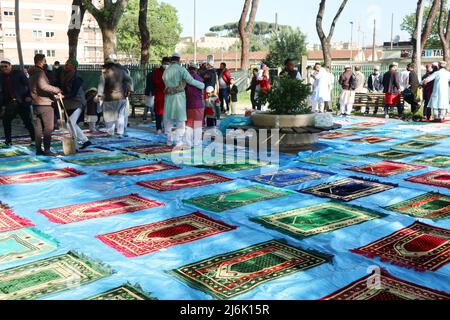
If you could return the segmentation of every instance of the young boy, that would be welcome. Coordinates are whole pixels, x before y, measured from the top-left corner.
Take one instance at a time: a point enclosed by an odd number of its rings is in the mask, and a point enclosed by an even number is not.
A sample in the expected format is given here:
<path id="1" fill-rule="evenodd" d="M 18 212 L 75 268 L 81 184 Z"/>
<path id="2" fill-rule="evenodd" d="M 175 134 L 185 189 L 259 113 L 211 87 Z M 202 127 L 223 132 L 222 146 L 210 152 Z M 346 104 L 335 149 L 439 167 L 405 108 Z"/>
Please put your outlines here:
<path id="1" fill-rule="evenodd" d="M 216 94 L 214 88 L 210 86 L 206 88 L 205 110 L 206 120 L 206 127 L 210 127 L 208 128 L 219 126 L 221 111 L 220 106 L 220 102 L 219 98 Z"/>
<path id="2" fill-rule="evenodd" d="M 231 113 L 232 115 L 236 115 L 236 109 L 238 100 L 238 96 L 239 90 L 235 83 L 235 79 L 233 78 L 231 78 L 231 88 L 230 92 L 231 98 Z"/>
<path id="3" fill-rule="evenodd" d="M 86 121 L 89 125 L 89 129 L 92 133 L 96 131 L 96 124 L 98 120 L 98 104 L 96 100 L 97 93 L 97 89 L 96 88 L 92 88 L 87 91 L 86 96 L 86 101 L 87 105 L 86 110 Z"/>

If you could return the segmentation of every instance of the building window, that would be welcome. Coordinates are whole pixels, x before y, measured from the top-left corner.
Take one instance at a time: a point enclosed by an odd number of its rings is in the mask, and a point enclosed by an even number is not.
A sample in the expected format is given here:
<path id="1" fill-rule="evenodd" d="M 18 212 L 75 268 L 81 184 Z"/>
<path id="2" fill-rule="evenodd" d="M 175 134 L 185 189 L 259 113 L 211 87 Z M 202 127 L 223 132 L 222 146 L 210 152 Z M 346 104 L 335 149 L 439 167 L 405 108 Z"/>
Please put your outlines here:
<path id="1" fill-rule="evenodd" d="M 16 37 L 16 34 L 15 29 L 5 29 L 4 34 L 5 37 Z"/>
<path id="2" fill-rule="evenodd" d="M 40 30 L 33 30 L 33 37 L 36 38 L 42 38 L 43 36 L 43 32 Z"/>
<path id="3" fill-rule="evenodd" d="M 56 57 L 56 53 L 55 50 L 47 50 L 47 57 Z"/>
<path id="4" fill-rule="evenodd" d="M 42 12 L 41 13 L 41 9 L 32 9 L 32 18 L 35 20 L 40 20 Z"/>
<path id="5" fill-rule="evenodd" d="M 15 15 L 15 11 L 13 9 L 5 8 L 3 12 L 3 15 L 6 16 L 13 16 Z"/>
<path id="6" fill-rule="evenodd" d="M 34 50 L 34 54 L 36 55 L 37 54 L 43 54 L 43 50 Z"/>
<path id="7" fill-rule="evenodd" d="M 45 18 L 48 20 L 53 20 L 55 15 L 55 11 L 53 10 L 45 10 L 44 13 Z"/>
<path id="8" fill-rule="evenodd" d="M 46 33 L 45 31 L 45 37 L 48 38 L 54 38 L 55 36 L 55 32 L 51 31 L 47 31 Z"/>

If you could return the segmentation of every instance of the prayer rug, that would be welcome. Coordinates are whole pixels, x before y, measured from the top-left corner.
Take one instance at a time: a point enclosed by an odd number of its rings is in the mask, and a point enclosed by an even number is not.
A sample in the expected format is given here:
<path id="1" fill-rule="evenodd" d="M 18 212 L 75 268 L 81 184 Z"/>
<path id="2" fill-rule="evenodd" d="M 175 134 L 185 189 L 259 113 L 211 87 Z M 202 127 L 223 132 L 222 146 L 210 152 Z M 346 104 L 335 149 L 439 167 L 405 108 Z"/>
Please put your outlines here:
<path id="1" fill-rule="evenodd" d="M 259 168 L 264 166 L 268 164 L 264 163 L 254 163 L 248 162 L 250 163 L 235 163 L 229 164 L 207 165 L 199 165 L 194 167 L 205 169 L 216 171 L 230 172 L 235 171 L 241 171 Z"/>
<path id="2" fill-rule="evenodd" d="M 0 152 L 0 158 L 4 158 L 15 157 L 28 155 L 28 154 L 22 151 L 14 150 L 8 150 L 4 152 Z"/>
<path id="3" fill-rule="evenodd" d="M 357 127 L 373 127 L 380 126 L 384 125 L 384 123 L 374 122 L 360 122 L 362 123 L 357 123 L 352 126 Z"/>
<path id="4" fill-rule="evenodd" d="M 5 170 L 5 171 L 9 171 L 25 169 L 33 167 L 41 166 L 46 164 L 48 163 L 44 162 L 38 160 L 34 158 L 29 157 L 24 159 L 9 161 L 1 161 L 0 164 L 0 171 Z"/>
<path id="5" fill-rule="evenodd" d="M 243 249 L 213 257 L 169 271 L 169 273 L 189 285 L 205 292 L 218 299 L 230 299 L 248 292 L 252 290 L 261 284 L 321 265 L 330 261 L 330 257 L 320 253 L 312 252 L 288 245 L 279 241 L 273 240 L 248 247 Z"/>
<path id="6" fill-rule="evenodd" d="M 136 212 L 161 206 L 165 204 L 156 201 L 147 199 L 135 194 L 124 196 L 109 199 L 86 203 L 67 206 L 53 209 L 43 210 L 38 211 L 43 214 L 51 221 L 56 223 L 65 224 L 86 220 L 111 216 L 116 215 Z"/>
<path id="7" fill-rule="evenodd" d="M 29 219 L 22 218 L 14 214 L 13 211 L 4 205 L 0 203 L 0 232 L 4 232 L 9 231 L 20 229 L 25 227 L 34 226 L 31 221 L 27 220 Z"/>
<path id="8" fill-rule="evenodd" d="M 254 203 L 279 198 L 293 194 L 290 191 L 271 189 L 261 186 L 251 186 L 249 187 L 235 190 L 227 192 L 223 192 L 209 195 L 205 195 L 187 200 L 183 201 L 186 203 L 207 210 L 220 213 L 221 212 L 249 205 Z"/>
<path id="9" fill-rule="evenodd" d="M 307 163 L 310 163 L 319 165 L 326 166 L 343 163 L 353 162 L 360 161 L 361 157 L 342 154 L 326 154 L 324 155 L 308 157 L 307 157 L 299 159 L 299 161 Z"/>
<path id="10" fill-rule="evenodd" d="M 228 225 L 220 221 L 214 220 L 198 212 L 180 217 L 146 225 L 135 227 L 112 233 L 96 236 L 100 240 L 129 258 L 141 256 L 178 245 L 194 241 L 236 229 L 236 227 Z"/>
<path id="11" fill-rule="evenodd" d="M 123 168 L 119 169 L 107 170 L 101 171 L 107 174 L 113 176 L 136 176 L 147 175 L 159 172 L 167 171 L 172 170 L 178 170 L 182 168 L 176 166 L 167 164 L 161 162 L 159 163 L 151 164 L 147 165 L 131 167 Z"/>
<path id="12" fill-rule="evenodd" d="M 394 147 L 398 148 L 409 149 L 423 149 L 431 147 L 438 145 L 438 143 L 425 141 L 409 141 L 407 142 L 395 145 Z"/>
<path id="13" fill-rule="evenodd" d="M 352 128 L 348 128 L 340 130 L 338 131 L 341 132 L 354 133 L 358 133 L 366 131 L 370 131 L 369 130 L 368 128 L 361 128 L 356 127 Z"/>
<path id="14" fill-rule="evenodd" d="M 450 189 L 450 171 L 442 170 L 437 170 L 439 171 L 430 172 L 419 176 L 413 177 L 406 179 L 406 181 L 427 185 L 431 185 L 433 186 L 446 188 Z"/>
<path id="15" fill-rule="evenodd" d="M 426 168 L 425 166 L 419 166 L 410 164 L 394 162 L 390 161 L 381 161 L 383 162 L 369 164 L 367 165 L 356 167 L 345 169 L 348 170 L 383 177 L 387 177 L 401 174 L 418 170 Z"/>
<path id="16" fill-rule="evenodd" d="M 370 258 L 380 257 L 382 261 L 409 268 L 413 268 L 419 271 L 435 271 L 447 264 L 450 260 L 450 230 L 431 226 L 420 222 L 416 222 L 410 226 L 396 232 L 388 236 L 360 248 L 352 250 L 352 252 L 363 255 Z"/>
<path id="17" fill-rule="evenodd" d="M 135 138 L 95 138 L 97 139 L 92 139 L 91 142 L 95 145 L 111 145 L 115 144 L 138 143 L 142 143 L 140 144 L 147 142 L 147 141 L 141 139 Z"/>
<path id="18" fill-rule="evenodd" d="M 380 218 L 386 215 L 363 208 L 340 204 L 336 202 L 328 202 L 321 204 L 307 207 L 261 217 L 250 219 L 253 221 L 261 224 L 264 226 L 292 236 L 299 239 L 333 231 Z"/>
<path id="19" fill-rule="evenodd" d="M 434 301 L 449 300 L 450 296 L 449 294 L 418 285 L 395 277 L 384 270 L 380 270 L 380 274 L 371 274 L 356 281 L 334 293 L 327 296 L 319 300 L 364 301 L 362 300 L 385 301 L 418 300 L 430 300 Z"/>
<path id="20" fill-rule="evenodd" d="M 320 138 L 323 139 L 327 139 L 331 140 L 343 138 L 353 136 L 355 135 L 351 133 L 333 132 L 330 132 L 332 133 L 324 133 L 319 135 Z"/>
<path id="21" fill-rule="evenodd" d="M 126 284 L 124 285 L 119 287 L 89 298 L 86 300 L 100 300 L 98 301 L 104 300 L 108 301 L 119 300 L 130 300 L 134 301 L 139 300 L 155 300 L 154 298 L 149 296 L 142 291 L 142 289 Z"/>
<path id="22" fill-rule="evenodd" d="M 138 153 L 140 154 L 151 155 L 157 155 L 171 153 L 174 149 L 175 148 L 171 146 L 159 145 L 140 145 L 142 146 L 137 146 L 118 148 L 120 150 Z"/>
<path id="23" fill-rule="evenodd" d="M 136 183 L 140 186 L 155 190 L 162 192 L 167 191 L 172 191 L 179 190 L 187 188 L 192 188 L 202 186 L 215 184 L 232 181 L 233 180 L 213 173 L 205 172 L 207 173 L 202 173 L 179 177 L 158 180 L 154 180 Z"/>
<path id="24" fill-rule="evenodd" d="M 106 148 L 100 147 L 96 147 L 94 148 L 89 148 L 82 150 L 78 150 L 77 152 L 78 154 L 101 153 L 111 152 L 112 150 Z"/>
<path id="25" fill-rule="evenodd" d="M 450 156 L 440 155 L 436 155 L 429 157 L 415 160 L 415 162 L 425 164 L 429 166 L 441 168 L 450 168 Z"/>
<path id="26" fill-rule="evenodd" d="M 420 155 L 422 153 L 407 151 L 393 150 L 392 148 L 391 150 L 379 151 L 380 152 L 371 153 L 364 155 L 367 157 L 374 157 L 392 160 L 396 160 L 401 159 L 412 156 Z"/>
<path id="27" fill-rule="evenodd" d="M 0 184 L 8 185 L 15 184 L 23 184 L 37 182 L 59 179 L 78 177 L 79 176 L 85 175 L 85 173 L 72 168 L 63 168 L 65 169 L 48 170 L 44 171 L 30 172 L 5 176 L 0 176 Z"/>
<path id="28" fill-rule="evenodd" d="M 436 193 L 428 193 L 387 207 L 384 209 L 410 215 L 418 218 L 422 218 L 436 220 L 441 220 L 450 218 L 450 196 L 448 196 Z"/>
<path id="29" fill-rule="evenodd" d="M 350 142 L 364 143 L 375 144 L 392 140 L 395 140 L 392 138 L 386 137 L 370 136 L 366 136 L 368 137 L 364 137 L 356 139 L 350 140 Z"/>
<path id="30" fill-rule="evenodd" d="M 64 161 L 78 165 L 85 166 L 95 166 L 114 163 L 138 160 L 135 156 L 123 154 L 107 154 L 109 155 L 104 155 L 88 157 L 76 159 L 64 159 Z"/>
<path id="31" fill-rule="evenodd" d="M 93 282 L 110 275 L 113 272 L 108 268 L 87 258 L 82 257 L 76 253 L 70 252 L 69 253 L 41 260 L 16 267 L 0 271 L 0 300 L 32 300 L 68 290 Z"/>
<path id="32" fill-rule="evenodd" d="M 325 197 L 339 200 L 347 202 L 352 201 L 357 199 L 386 191 L 394 188 L 395 185 L 378 183 L 378 182 L 352 178 L 346 178 L 329 183 L 323 184 L 307 189 L 298 192 L 311 194 L 320 197 Z"/>
<path id="33" fill-rule="evenodd" d="M 284 187 L 299 184 L 308 181 L 320 179 L 328 177 L 334 174 L 333 173 L 312 170 L 308 170 L 296 168 L 291 168 L 293 169 L 288 169 L 267 174 L 250 177 L 244 179 L 276 187 Z"/>
<path id="34" fill-rule="evenodd" d="M 56 249 L 58 247 L 58 243 L 47 235 L 43 234 L 39 230 L 32 228 L 24 228 L 22 229 L 0 233 L 0 264 L 27 259 L 28 258 L 49 253 Z"/>
<path id="35" fill-rule="evenodd" d="M 429 134 L 425 134 L 420 136 L 414 137 L 414 139 L 421 140 L 431 141 L 447 139 L 448 138 L 450 138 L 450 136 L 446 135 L 441 135 Z"/>

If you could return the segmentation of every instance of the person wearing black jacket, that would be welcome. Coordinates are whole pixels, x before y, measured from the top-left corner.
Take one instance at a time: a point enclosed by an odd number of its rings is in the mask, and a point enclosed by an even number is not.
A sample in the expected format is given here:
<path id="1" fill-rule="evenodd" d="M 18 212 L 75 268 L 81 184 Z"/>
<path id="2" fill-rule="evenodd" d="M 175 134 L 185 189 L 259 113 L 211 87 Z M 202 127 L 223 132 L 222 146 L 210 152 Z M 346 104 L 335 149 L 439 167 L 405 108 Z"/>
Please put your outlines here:
<path id="1" fill-rule="evenodd" d="M 12 122 L 18 114 L 20 116 L 33 142 L 35 141 L 35 136 L 34 127 L 32 123 L 31 104 L 31 98 L 28 78 L 24 72 L 19 70 L 13 70 L 11 62 L 8 58 L 1 61 L 0 88 L 0 105 L 5 107 L 5 113 L 3 119 L 3 123 L 5 135 L 5 144 L 9 146 L 12 145 Z"/>
<path id="2" fill-rule="evenodd" d="M 258 103 L 256 99 L 256 92 L 258 73 L 259 70 L 256 68 L 254 68 L 252 72 L 252 79 L 250 85 L 247 89 L 246 91 L 250 91 L 250 98 L 252 105 L 252 109 L 254 109 L 256 110 L 258 106 Z"/>
<path id="3" fill-rule="evenodd" d="M 392 106 L 396 106 L 400 117 L 403 116 L 404 108 L 401 102 L 401 93 L 400 76 L 397 70 L 398 65 L 393 63 L 389 67 L 389 71 L 384 74 L 383 79 L 383 90 L 385 94 L 385 104 L 384 108 L 385 114 L 385 118 L 389 118 L 389 108 Z"/>
<path id="4" fill-rule="evenodd" d="M 410 72 L 409 77 L 408 87 L 404 92 L 404 97 L 405 101 L 411 105 L 411 112 L 414 114 L 418 111 L 420 107 L 418 102 L 417 101 L 417 93 L 420 85 L 418 76 L 416 72 L 415 71 L 415 66 L 413 63 L 409 63 L 406 69 Z"/>

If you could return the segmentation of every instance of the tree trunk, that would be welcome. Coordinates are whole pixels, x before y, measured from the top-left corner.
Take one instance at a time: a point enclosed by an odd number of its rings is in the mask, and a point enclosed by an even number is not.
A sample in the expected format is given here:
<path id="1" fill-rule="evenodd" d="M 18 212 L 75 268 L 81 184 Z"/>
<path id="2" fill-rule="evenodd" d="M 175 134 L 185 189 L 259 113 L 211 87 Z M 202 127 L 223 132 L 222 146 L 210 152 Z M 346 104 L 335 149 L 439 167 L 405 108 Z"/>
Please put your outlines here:
<path id="1" fill-rule="evenodd" d="M 81 30 L 81 26 L 83 21 L 86 10 L 81 0 L 73 0 L 72 5 L 72 15 L 71 20 L 67 34 L 68 38 L 69 48 L 69 59 L 73 58 L 77 58 L 77 51 L 79 35 Z M 73 6 L 78 6 L 79 9 L 77 9 Z M 80 15 L 77 17 L 74 15 Z"/>
<path id="2" fill-rule="evenodd" d="M 448 10 L 447 21 L 446 25 L 445 26 L 444 16 L 447 11 L 447 0 L 442 0 L 440 9 L 439 24 L 439 34 L 442 46 L 443 52 L 443 57 L 447 64 L 450 64 L 450 10 Z"/>
<path id="3" fill-rule="evenodd" d="M 139 18 L 138 23 L 140 32 L 141 44 L 141 64 L 144 65 L 149 63 L 150 55 L 150 35 L 147 23 L 148 0 L 140 0 Z"/>
<path id="4" fill-rule="evenodd" d="M 117 43 L 116 34 L 116 28 L 110 26 L 106 24 L 100 24 L 100 28 L 102 33 L 104 59 L 106 60 L 111 54 L 115 54 L 116 47 Z"/>
<path id="5" fill-rule="evenodd" d="M 241 52 L 241 70 L 248 70 L 249 66 L 249 55 L 250 49 L 249 51 L 250 38 L 253 33 L 254 24 L 259 3 L 259 0 L 245 0 L 243 9 L 239 23 L 239 33 L 241 40 L 242 45 Z M 248 14 L 249 16 L 248 21 L 247 20 Z M 249 14 L 250 9 L 250 16 Z"/>
<path id="6" fill-rule="evenodd" d="M 423 3 L 424 0 L 418 0 L 416 12 L 416 29 L 413 35 L 413 40 L 412 38 L 413 46 L 412 63 L 416 64 L 418 56 L 416 41 L 419 36 L 421 40 L 421 45 L 422 51 L 425 46 L 427 42 L 429 36 L 431 32 L 440 7 L 441 0 L 433 0 L 431 8 L 428 16 L 425 22 L 424 27 L 418 25 L 419 17 L 418 17 L 421 5 L 425 5 Z"/>

